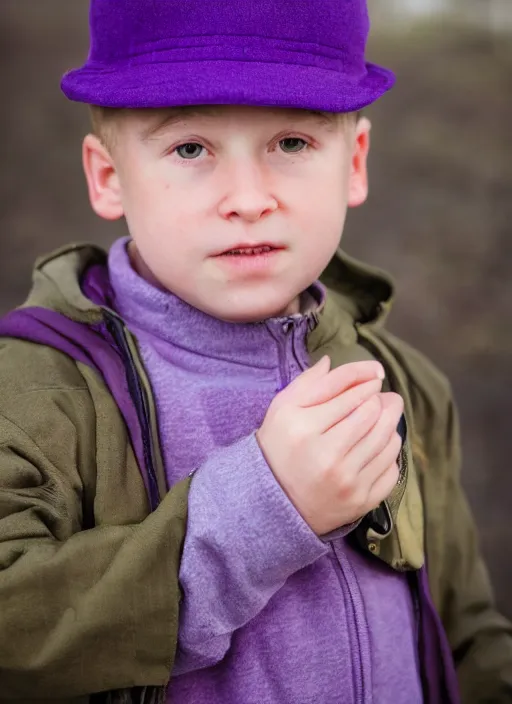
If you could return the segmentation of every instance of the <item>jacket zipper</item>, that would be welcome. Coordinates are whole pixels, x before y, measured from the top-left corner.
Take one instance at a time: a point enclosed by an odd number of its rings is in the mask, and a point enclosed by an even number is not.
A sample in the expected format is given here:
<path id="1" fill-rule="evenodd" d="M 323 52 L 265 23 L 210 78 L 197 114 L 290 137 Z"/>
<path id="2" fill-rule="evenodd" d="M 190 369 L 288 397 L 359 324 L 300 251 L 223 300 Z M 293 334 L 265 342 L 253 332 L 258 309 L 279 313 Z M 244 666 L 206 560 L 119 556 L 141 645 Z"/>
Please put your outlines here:
<path id="1" fill-rule="evenodd" d="M 108 329 L 124 360 L 129 391 L 137 413 L 141 430 L 144 456 L 148 479 L 148 496 L 152 512 L 160 505 L 160 495 L 155 467 L 155 457 L 152 439 L 149 431 L 150 421 L 147 396 L 139 377 L 126 336 L 124 325 L 117 315 L 105 308 L 104 315 Z"/>

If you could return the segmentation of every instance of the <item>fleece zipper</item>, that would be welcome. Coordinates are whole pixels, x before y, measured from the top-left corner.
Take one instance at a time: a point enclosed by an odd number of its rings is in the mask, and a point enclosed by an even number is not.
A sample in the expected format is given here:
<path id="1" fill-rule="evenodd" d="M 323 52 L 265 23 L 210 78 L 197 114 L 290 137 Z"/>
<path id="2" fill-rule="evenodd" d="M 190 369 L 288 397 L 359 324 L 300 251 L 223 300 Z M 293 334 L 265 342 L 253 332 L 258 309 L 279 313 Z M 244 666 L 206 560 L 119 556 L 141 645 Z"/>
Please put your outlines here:
<path id="1" fill-rule="evenodd" d="M 338 576 L 342 591 L 348 596 L 350 604 L 350 612 L 346 611 L 348 619 L 353 618 L 353 627 L 351 631 L 353 667 L 354 673 L 353 681 L 354 685 L 354 704 L 369 704 L 373 701 L 372 692 L 371 652 L 369 631 L 365 613 L 363 600 L 356 576 L 348 559 L 343 555 L 339 539 L 331 542 L 331 548 L 338 565 Z"/>

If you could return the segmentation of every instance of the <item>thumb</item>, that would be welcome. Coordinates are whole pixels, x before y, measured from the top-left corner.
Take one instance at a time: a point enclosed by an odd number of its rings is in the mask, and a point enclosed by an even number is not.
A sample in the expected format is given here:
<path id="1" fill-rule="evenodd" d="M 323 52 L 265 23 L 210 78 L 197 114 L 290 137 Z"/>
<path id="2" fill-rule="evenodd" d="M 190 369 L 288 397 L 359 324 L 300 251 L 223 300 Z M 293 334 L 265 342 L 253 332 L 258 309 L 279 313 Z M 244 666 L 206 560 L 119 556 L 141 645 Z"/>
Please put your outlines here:
<path id="1" fill-rule="evenodd" d="M 299 379 L 306 377 L 311 379 L 317 376 L 323 376 L 329 372 L 331 367 L 331 360 L 328 355 L 324 355 L 323 357 L 310 367 L 298 377 Z"/>
<path id="2" fill-rule="evenodd" d="M 325 355 L 312 366 L 303 372 L 290 383 L 287 388 L 294 395 L 300 395 L 310 388 L 311 384 L 325 376 L 329 373 L 331 366 L 331 358 L 327 355 Z"/>

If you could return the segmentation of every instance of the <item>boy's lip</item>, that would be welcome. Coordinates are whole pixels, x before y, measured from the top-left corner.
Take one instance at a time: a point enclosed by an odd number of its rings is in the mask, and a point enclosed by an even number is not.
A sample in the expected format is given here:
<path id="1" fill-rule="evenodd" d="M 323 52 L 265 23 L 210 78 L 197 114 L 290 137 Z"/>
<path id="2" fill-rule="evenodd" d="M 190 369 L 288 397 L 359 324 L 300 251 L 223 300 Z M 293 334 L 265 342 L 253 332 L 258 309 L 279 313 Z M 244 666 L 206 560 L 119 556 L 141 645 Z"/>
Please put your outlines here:
<path id="1" fill-rule="evenodd" d="M 282 250 L 287 248 L 280 243 L 266 242 L 244 242 L 242 243 L 238 243 L 215 253 L 211 256 L 216 257 L 221 256 L 237 250 L 257 250 L 261 248 L 268 248 L 273 251 L 274 250 Z"/>

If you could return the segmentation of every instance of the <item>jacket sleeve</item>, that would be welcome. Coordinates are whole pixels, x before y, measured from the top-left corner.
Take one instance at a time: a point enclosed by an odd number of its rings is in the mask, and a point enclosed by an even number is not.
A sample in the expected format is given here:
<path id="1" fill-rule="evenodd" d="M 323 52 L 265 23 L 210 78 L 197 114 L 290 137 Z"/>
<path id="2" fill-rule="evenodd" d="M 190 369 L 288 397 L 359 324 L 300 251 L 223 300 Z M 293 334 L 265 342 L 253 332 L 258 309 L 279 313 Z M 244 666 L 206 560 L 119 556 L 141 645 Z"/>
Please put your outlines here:
<path id="1" fill-rule="evenodd" d="M 461 453 L 458 418 L 449 383 L 423 356 L 387 333 L 386 340 L 407 379 L 414 414 L 415 432 L 415 460 L 419 466 L 425 510 L 427 564 L 432 595 L 448 636 L 457 669 L 463 704 L 503 704 L 512 702 L 512 624 L 497 611 L 487 570 L 480 550 L 476 526 L 461 481 Z"/>
<path id="2" fill-rule="evenodd" d="M 318 538 L 302 518 L 279 485 L 264 458 L 253 434 L 213 454 L 195 474 L 190 489 L 188 526 L 180 572 L 183 599 L 180 618 L 178 651 L 173 672 L 174 676 L 218 663 L 228 651 L 233 633 L 258 615 L 289 577 L 330 551 L 325 542 Z"/>
<path id="3" fill-rule="evenodd" d="M 42 381 L 17 380 L 15 365 L 10 376 L 2 365 L 2 395 L 0 399 L 0 690 L 2 699 L 70 698 L 107 690 L 146 685 L 164 685 L 169 680 L 177 640 L 179 593 L 178 568 L 185 530 L 189 482 L 178 483 L 149 518 L 141 479 L 129 486 L 130 492 L 134 486 L 142 497 L 132 512 L 121 504 L 130 482 L 126 468 L 135 464 L 120 417 L 117 425 L 97 416 L 89 390 L 77 372 L 66 386 L 49 365 L 41 370 Z M 101 423 L 103 434 L 113 431 L 108 443 L 123 448 L 118 467 L 111 466 L 117 489 L 107 483 L 114 480 L 107 473 L 97 478 L 97 494 L 92 493 L 92 508 L 99 526 L 82 531 L 86 502 L 83 472 L 94 475 L 99 449 L 95 440 Z M 102 524 L 103 496 L 111 502 L 111 525 Z"/>
<path id="4" fill-rule="evenodd" d="M 497 611 L 487 570 L 480 551 L 476 527 L 468 502 L 460 482 L 460 457 L 458 423 L 453 402 L 449 398 L 445 422 L 446 443 L 446 478 L 447 482 L 443 514 L 444 549 L 442 553 L 441 574 L 440 613 L 451 645 L 457 669 L 463 704 L 503 704 L 512 702 L 512 624 Z"/>

